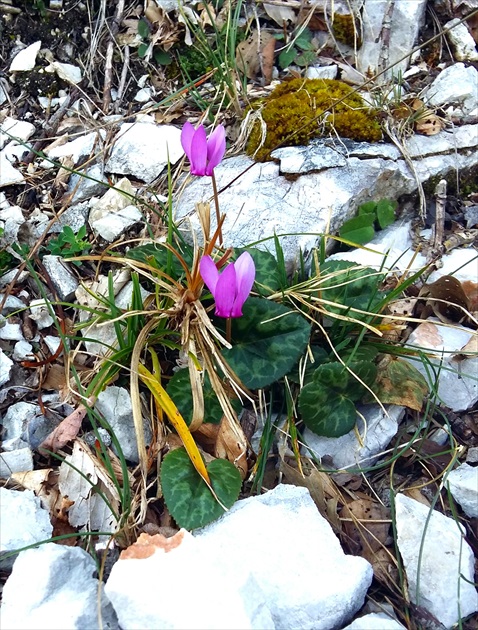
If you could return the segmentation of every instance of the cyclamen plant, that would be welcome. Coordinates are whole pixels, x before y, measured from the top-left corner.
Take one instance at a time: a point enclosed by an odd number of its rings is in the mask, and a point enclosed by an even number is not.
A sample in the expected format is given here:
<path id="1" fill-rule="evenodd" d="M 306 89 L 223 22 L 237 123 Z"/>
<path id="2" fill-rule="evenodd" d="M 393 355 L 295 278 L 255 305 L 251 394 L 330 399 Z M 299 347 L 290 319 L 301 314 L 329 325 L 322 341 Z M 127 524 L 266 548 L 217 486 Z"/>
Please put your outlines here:
<path id="1" fill-rule="evenodd" d="M 225 131 L 224 127 L 220 124 L 207 138 L 205 129 L 202 123 L 196 130 L 191 123 L 186 122 L 183 127 L 181 134 L 181 144 L 191 164 L 191 174 L 198 176 L 210 176 L 212 181 L 216 212 L 216 218 L 219 229 L 219 243 L 222 247 L 222 234 L 219 207 L 218 192 L 214 172 L 214 168 L 220 163 L 224 156 L 226 148 Z"/>
<path id="2" fill-rule="evenodd" d="M 248 252 L 243 252 L 235 262 L 228 264 L 221 274 L 219 272 L 214 262 L 210 256 L 203 256 L 200 262 L 200 272 L 203 279 L 215 299 L 216 307 L 215 314 L 220 317 L 227 318 L 232 318 L 243 317 L 242 308 L 251 291 L 255 278 L 255 267 L 254 262 L 251 256 Z"/>

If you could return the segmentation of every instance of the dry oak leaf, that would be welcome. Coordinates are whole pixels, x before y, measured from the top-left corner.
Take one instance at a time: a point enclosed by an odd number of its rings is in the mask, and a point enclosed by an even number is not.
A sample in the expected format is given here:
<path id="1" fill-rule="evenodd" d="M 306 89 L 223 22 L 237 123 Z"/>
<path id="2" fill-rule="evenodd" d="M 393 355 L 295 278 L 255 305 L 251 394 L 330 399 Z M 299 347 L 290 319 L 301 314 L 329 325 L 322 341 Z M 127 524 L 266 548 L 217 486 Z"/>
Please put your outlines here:
<path id="1" fill-rule="evenodd" d="M 70 441 L 74 440 L 77 436 L 84 418 L 86 416 L 87 410 L 85 406 L 80 403 L 79 407 L 68 416 L 51 432 L 39 446 L 39 450 L 47 450 L 55 452 L 66 445 Z"/>

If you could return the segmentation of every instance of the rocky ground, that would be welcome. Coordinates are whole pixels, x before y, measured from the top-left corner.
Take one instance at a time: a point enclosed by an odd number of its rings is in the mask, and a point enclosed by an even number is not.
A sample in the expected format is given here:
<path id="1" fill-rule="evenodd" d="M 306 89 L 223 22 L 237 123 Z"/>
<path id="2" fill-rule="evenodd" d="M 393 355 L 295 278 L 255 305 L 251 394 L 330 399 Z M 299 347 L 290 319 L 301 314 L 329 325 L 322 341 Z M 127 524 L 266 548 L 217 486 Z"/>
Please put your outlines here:
<path id="1" fill-rule="evenodd" d="M 478 553 L 478 359 L 477 355 L 478 267 L 478 92 L 477 9 L 472 2 L 394 0 L 381 13 L 371 1 L 338 4 L 334 10 L 291 1 L 264 5 L 175 3 L 22 1 L 0 2 L 0 414 L 3 440 L 0 461 L 2 620 L 3 628 L 364 628 L 450 628 L 459 621 L 466 630 L 476 629 Z M 115 325 L 106 319 L 86 328 L 89 315 L 106 298 L 119 315 L 129 312 L 136 289 L 151 310 L 150 284 L 135 288 L 127 255 L 136 245 L 166 240 L 171 213 L 182 234 L 201 233 L 195 204 L 211 199 L 211 179 L 188 177 L 180 135 L 184 121 L 224 124 L 228 141 L 227 157 L 216 169 L 225 243 L 236 248 L 256 243 L 275 254 L 273 235 L 279 233 L 289 274 L 300 269 L 299 250 L 310 265 L 322 234 L 335 235 L 367 200 L 397 199 L 396 222 L 377 233 L 365 249 L 328 247 L 330 258 L 387 270 L 389 283 L 433 265 L 414 282 L 389 316 L 419 319 L 399 332 L 396 344 L 428 353 L 429 362 L 410 361 L 424 375 L 432 393 L 418 406 L 402 395 L 358 407 L 357 429 L 337 438 L 319 436 L 299 424 L 302 471 L 294 454 L 294 439 L 282 416 L 257 412 L 259 406 L 246 405 L 239 434 L 195 436 L 207 457 L 232 458 L 237 435 L 244 441 L 242 497 L 224 517 L 191 533 L 178 527 L 162 499 L 156 468 L 167 451 L 179 445 L 174 430 L 160 437 L 147 424 L 144 439 L 153 455 L 145 487 L 127 363 L 97 396 L 89 398 L 88 388 L 103 363 L 106 345 L 116 344 Z M 383 138 L 381 142 L 360 142 L 328 134 L 303 146 L 277 146 L 270 161 L 257 163 L 245 152 L 243 119 L 249 100 L 269 94 L 276 82 L 293 77 L 340 78 L 380 109 Z M 114 482 L 131 489 L 130 517 L 113 540 L 125 501 Z M 110 428 L 99 434 L 82 404 L 86 399 Z M 167 377 L 180 357 L 165 350 L 160 363 Z M 265 465 L 257 497 L 250 491 L 261 457 Z M 417 310 L 418 295 L 436 300 L 429 313 Z M 260 437 L 273 426 L 276 433 L 265 453 Z M 54 536 L 61 538 L 20 553 L 7 555 Z M 436 186 L 444 178 L 448 185 L 441 199 Z M 100 440 L 111 468 L 101 458 Z M 205 48 L 224 55 L 207 57 Z"/>

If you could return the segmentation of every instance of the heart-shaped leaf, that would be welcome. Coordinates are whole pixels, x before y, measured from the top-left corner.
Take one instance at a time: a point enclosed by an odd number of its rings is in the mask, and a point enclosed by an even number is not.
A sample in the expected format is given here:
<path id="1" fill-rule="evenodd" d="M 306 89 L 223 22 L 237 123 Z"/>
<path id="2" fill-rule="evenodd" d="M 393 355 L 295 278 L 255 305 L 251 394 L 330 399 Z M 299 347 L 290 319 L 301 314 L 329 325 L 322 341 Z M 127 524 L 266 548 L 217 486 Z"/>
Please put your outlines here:
<path id="1" fill-rule="evenodd" d="M 310 337 L 310 324 L 298 313 L 284 306 L 265 299 L 249 298 L 243 308 L 243 316 L 232 321 L 232 332 L 233 348 L 223 350 L 223 356 L 245 386 L 254 389 L 265 387 L 276 381 L 288 373 L 305 349 Z"/>
<path id="2" fill-rule="evenodd" d="M 423 405 L 424 398 L 428 393 L 429 389 L 426 381 L 422 375 L 410 362 L 386 355 L 379 364 L 378 375 L 376 383 L 372 388 L 374 392 L 383 404 L 392 404 L 405 406 L 420 412 Z M 370 394 L 366 398 L 366 402 L 373 402 L 374 400 Z"/>
<path id="3" fill-rule="evenodd" d="M 365 385 L 369 387 L 374 384 L 377 374 L 376 365 L 368 361 L 358 361 L 350 364 L 351 374 L 340 362 L 326 363 L 319 366 L 314 373 L 313 381 L 302 388 L 299 397 L 299 409 L 303 420 L 307 427 L 317 434 L 329 437 L 338 437 L 347 433 L 352 429 L 356 421 L 356 413 L 355 402 L 361 399 L 367 391 Z"/>
<path id="4" fill-rule="evenodd" d="M 166 455 L 161 466 L 161 482 L 164 498 L 169 511 L 179 526 L 189 530 L 200 528 L 215 520 L 224 514 L 224 509 L 211 492 L 192 464 L 185 449 L 178 448 Z M 218 498 L 225 508 L 230 508 L 238 498 L 242 483 L 240 473 L 229 460 L 215 459 L 206 466 L 211 482 L 212 487 Z"/>

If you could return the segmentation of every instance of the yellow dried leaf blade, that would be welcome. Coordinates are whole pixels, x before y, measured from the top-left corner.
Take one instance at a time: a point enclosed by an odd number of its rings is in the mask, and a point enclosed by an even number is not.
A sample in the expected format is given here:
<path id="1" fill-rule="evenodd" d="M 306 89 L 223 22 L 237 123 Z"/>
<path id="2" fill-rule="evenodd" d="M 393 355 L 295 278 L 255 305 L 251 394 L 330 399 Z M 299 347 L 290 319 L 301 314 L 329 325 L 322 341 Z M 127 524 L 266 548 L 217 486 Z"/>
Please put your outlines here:
<path id="1" fill-rule="evenodd" d="M 138 368 L 138 373 L 141 379 L 152 393 L 156 401 L 166 414 L 178 433 L 191 460 L 195 468 L 199 474 L 209 486 L 211 485 L 207 470 L 198 448 L 192 436 L 186 423 L 182 417 L 174 403 L 163 387 L 148 369 L 139 363 Z"/>

